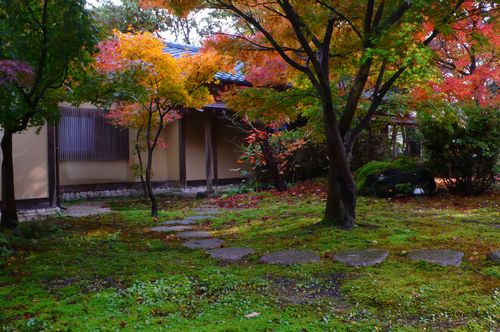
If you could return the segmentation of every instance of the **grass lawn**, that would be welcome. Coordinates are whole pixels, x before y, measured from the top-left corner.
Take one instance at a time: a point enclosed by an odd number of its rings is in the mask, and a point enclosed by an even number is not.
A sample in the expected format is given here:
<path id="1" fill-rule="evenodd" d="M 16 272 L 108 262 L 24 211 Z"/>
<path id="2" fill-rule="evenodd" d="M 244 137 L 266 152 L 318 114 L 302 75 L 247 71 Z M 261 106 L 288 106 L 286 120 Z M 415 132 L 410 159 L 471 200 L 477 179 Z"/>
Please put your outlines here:
<path id="1" fill-rule="evenodd" d="M 500 247 L 500 197 L 496 193 L 474 198 L 439 196 L 431 198 L 394 200 L 359 198 L 357 213 L 358 227 L 352 231 L 344 231 L 317 224 L 322 215 L 324 196 L 315 184 L 295 187 L 286 194 L 277 195 L 272 192 L 241 195 L 224 199 L 191 200 L 161 197 L 164 211 L 160 222 L 148 217 L 147 206 L 139 200 L 123 199 L 108 202 L 114 212 L 106 215 L 81 218 L 57 218 L 37 223 L 23 223 L 18 231 L 4 234 L 9 243 L 0 243 L 0 326 L 5 331 L 112 331 L 116 330 L 147 331 L 431 331 L 447 330 L 468 331 L 496 331 L 500 310 L 500 267 L 486 260 L 486 254 Z M 209 222 L 200 222 L 200 229 L 213 231 L 216 236 L 225 240 L 227 246 L 244 246 L 254 248 L 257 253 L 241 263 L 221 263 L 210 258 L 202 251 L 183 248 L 180 240 L 166 234 L 148 232 L 148 228 L 163 221 L 195 214 L 190 209 L 201 204 L 239 205 Z M 333 253 L 340 250 L 369 247 L 389 249 L 390 255 L 380 266 L 359 268 L 347 267 L 332 260 Z M 261 254 L 290 248 L 315 250 L 321 255 L 321 262 L 284 267 L 259 264 L 257 260 Z M 405 252 L 419 248 L 444 248 L 462 250 L 465 255 L 461 267 L 444 267 L 406 259 Z M 253 312 L 255 317 L 245 318 Z"/>

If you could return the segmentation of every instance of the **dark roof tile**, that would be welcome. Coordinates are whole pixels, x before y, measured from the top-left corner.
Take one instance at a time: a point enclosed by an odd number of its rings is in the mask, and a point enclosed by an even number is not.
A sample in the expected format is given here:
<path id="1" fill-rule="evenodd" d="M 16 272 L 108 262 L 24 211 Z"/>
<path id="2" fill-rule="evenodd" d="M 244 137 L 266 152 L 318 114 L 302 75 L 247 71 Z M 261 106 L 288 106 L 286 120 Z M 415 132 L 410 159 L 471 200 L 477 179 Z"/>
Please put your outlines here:
<path id="1" fill-rule="evenodd" d="M 200 49 L 200 47 L 167 42 L 164 50 L 175 58 L 178 58 L 184 54 L 194 55 L 198 53 Z M 215 73 L 215 79 L 225 82 L 236 83 L 247 85 L 248 84 L 242 71 L 242 65 L 237 65 L 234 73 L 220 72 Z"/>

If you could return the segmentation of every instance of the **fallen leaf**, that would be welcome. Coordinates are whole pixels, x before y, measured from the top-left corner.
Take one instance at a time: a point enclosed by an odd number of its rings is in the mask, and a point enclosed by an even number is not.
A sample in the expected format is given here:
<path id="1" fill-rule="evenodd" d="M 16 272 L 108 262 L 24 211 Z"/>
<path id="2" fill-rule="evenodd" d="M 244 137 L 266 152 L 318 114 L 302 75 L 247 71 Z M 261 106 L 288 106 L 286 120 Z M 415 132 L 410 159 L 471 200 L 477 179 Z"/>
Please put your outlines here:
<path id="1" fill-rule="evenodd" d="M 260 315 L 261 314 L 257 312 L 253 312 L 244 316 L 246 318 L 252 318 L 256 317 Z"/>

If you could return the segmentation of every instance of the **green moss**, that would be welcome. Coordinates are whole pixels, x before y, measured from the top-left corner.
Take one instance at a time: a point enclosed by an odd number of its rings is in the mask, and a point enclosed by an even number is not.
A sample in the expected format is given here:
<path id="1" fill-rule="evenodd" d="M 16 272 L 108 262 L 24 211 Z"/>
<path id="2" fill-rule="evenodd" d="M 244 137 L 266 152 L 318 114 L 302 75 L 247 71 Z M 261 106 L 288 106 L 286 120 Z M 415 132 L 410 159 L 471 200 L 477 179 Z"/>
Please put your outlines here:
<path id="1" fill-rule="evenodd" d="M 406 158 L 400 158 L 393 161 L 372 161 L 368 163 L 357 169 L 355 173 L 356 185 L 358 192 L 364 185 L 368 176 L 380 173 L 384 170 L 389 169 L 408 170 L 414 168 L 416 165 L 416 163 Z"/>
<path id="2" fill-rule="evenodd" d="M 261 198 L 256 208 L 230 210 L 209 222 L 201 222 L 199 228 L 214 230 L 215 235 L 225 239 L 227 246 L 250 246 L 258 252 L 242 264 L 221 264 L 207 257 L 203 251 L 188 250 L 174 237 L 148 232 L 148 228 L 168 218 L 176 219 L 188 215 L 190 208 L 202 201 L 168 199 L 163 201 L 162 219 L 156 220 L 149 217 L 146 203 L 136 200 L 111 201 L 115 213 L 94 217 L 64 219 L 60 218 L 34 224 L 22 224 L 19 231 L 5 235 L 9 243 L 3 242 L 15 254 L 6 256 L 0 275 L 0 326 L 6 331 L 76 330 L 81 331 L 302 331 L 364 331 L 385 330 L 403 331 L 440 330 L 485 331 L 494 329 L 499 306 L 498 267 L 485 259 L 487 253 L 500 246 L 498 229 L 492 226 L 496 222 L 498 198 L 494 195 L 479 197 L 465 205 L 455 198 L 429 198 L 399 201 L 360 197 L 357 210 L 358 227 L 351 231 L 343 231 L 320 224 L 324 202 L 315 195 L 291 196 L 256 193 Z M 291 304 L 283 299 L 294 296 L 295 288 L 288 289 L 288 294 L 279 294 L 271 277 L 298 281 L 296 288 L 303 291 L 305 283 L 322 286 L 329 277 L 335 277 L 340 295 L 326 298 L 310 304 Z M 385 247 L 391 254 L 379 267 L 351 268 L 331 260 L 332 253 L 347 248 Z M 445 267 L 408 261 L 404 256 L 408 250 L 425 247 L 458 249 L 466 253 L 461 267 Z M 271 266 L 257 263 L 258 257 L 265 253 L 289 248 L 303 248 L 317 251 L 322 257 L 321 263 L 287 267 Z M 260 314 L 254 318 L 244 318 L 253 311 Z"/>

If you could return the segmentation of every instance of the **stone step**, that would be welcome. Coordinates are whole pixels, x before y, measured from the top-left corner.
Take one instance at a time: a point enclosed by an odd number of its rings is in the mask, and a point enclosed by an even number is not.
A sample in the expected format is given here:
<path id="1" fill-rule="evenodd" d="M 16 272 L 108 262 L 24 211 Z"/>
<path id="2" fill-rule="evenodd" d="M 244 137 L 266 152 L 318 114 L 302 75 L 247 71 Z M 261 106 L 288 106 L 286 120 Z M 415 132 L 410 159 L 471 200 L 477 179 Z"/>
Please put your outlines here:
<path id="1" fill-rule="evenodd" d="M 219 248 L 224 244 L 224 241 L 220 239 L 212 238 L 214 239 L 205 239 L 195 240 L 197 239 L 187 241 L 181 245 L 190 249 L 203 249 L 207 250 Z"/>
<path id="2" fill-rule="evenodd" d="M 245 257 L 254 253 L 255 253 L 255 250 L 248 248 L 220 248 L 218 249 L 207 250 L 207 252 L 211 257 L 216 259 L 225 261 L 234 262 L 240 260 Z"/>
<path id="3" fill-rule="evenodd" d="M 338 261 L 346 265 L 355 267 L 370 266 L 380 264 L 389 254 L 388 250 L 378 249 L 362 249 L 360 250 L 351 250 L 339 252 L 333 255 L 333 260 Z"/>
<path id="4" fill-rule="evenodd" d="M 259 260 L 259 262 L 263 263 L 281 265 L 287 265 L 307 263 L 318 262 L 320 261 L 320 257 L 316 252 L 309 250 L 297 250 L 294 249 L 290 250 L 279 251 L 262 256 Z"/>

